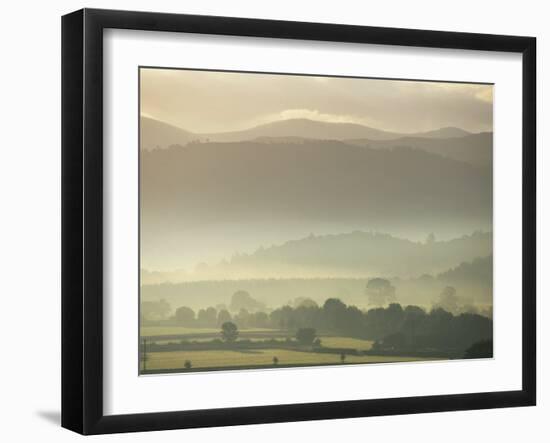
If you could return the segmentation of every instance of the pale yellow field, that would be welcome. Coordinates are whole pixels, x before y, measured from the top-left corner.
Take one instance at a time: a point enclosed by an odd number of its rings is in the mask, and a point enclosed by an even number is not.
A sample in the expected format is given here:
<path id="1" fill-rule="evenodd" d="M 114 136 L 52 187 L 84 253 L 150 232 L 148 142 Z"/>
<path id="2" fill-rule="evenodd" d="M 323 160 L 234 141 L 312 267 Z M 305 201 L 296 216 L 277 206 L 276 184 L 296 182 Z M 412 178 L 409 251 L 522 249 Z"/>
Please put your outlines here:
<path id="1" fill-rule="evenodd" d="M 220 333 L 220 328 L 191 328 L 179 326 L 143 326 L 140 330 L 140 336 L 149 337 L 167 335 L 203 334 Z M 254 328 L 249 329 L 244 329 L 240 331 L 244 333 L 255 332 L 269 332 L 274 330 L 270 329 Z"/>
<path id="2" fill-rule="evenodd" d="M 143 326 L 140 330 L 141 336 L 149 336 L 172 335 L 187 334 L 206 333 L 210 333 L 219 332 L 219 328 L 192 328 L 177 326 Z"/>
<path id="3" fill-rule="evenodd" d="M 277 349 L 263 349 L 259 350 L 227 351 L 226 350 L 155 352 L 148 354 L 147 369 L 153 370 L 157 369 L 172 369 L 183 368 L 186 360 L 191 361 L 193 369 L 244 366 L 257 366 L 264 365 L 273 367 L 272 359 L 275 355 L 279 360 L 279 365 L 324 364 L 340 364 L 340 356 L 336 354 L 327 354 Z M 412 361 L 427 360 L 426 358 L 414 357 L 379 356 L 357 356 L 347 355 L 345 361 L 347 363 L 381 363 L 401 361 Z"/>
<path id="4" fill-rule="evenodd" d="M 320 336 L 322 346 L 332 348 L 342 348 L 355 349 L 361 351 L 372 349 L 371 348 L 374 342 L 370 340 L 365 340 L 347 337 L 326 337 Z M 195 342 L 210 342 L 213 337 L 193 337 L 188 340 L 190 341 Z M 158 344 L 177 343 L 181 340 L 175 339 L 161 339 L 159 340 L 155 339 L 154 342 Z M 265 341 L 267 337 L 257 337 L 253 336 L 245 336 L 242 338 L 252 342 Z M 284 341 L 284 338 L 280 337 L 273 337 L 277 340 Z M 292 338 L 292 335 L 288 336 Z"/>
<path id="5" fill-rule="evenodd" d="M 326 347 L 339 348 L 343 348 L 356 349 L 362 351 L 371 349 L 374 342 L 370 340 L 365 340 L 347 337 L 325 337 L 321 336 L 320 338 L 322 346 Z"/>

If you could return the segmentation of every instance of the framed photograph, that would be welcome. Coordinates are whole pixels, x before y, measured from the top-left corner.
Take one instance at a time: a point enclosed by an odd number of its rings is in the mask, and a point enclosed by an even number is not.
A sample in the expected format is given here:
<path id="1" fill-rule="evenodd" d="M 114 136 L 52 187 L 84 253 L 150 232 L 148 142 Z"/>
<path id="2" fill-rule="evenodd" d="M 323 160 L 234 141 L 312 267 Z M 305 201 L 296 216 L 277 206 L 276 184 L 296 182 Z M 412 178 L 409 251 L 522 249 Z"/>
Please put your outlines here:
<path id="1" fill-rule="evenodd" d="M 62 17 L 62 255 L 62 426 L 83 434 L 93 434 L 536 405 L 536 163 L 535 38 L 203 16 L 84 9 Z"/>

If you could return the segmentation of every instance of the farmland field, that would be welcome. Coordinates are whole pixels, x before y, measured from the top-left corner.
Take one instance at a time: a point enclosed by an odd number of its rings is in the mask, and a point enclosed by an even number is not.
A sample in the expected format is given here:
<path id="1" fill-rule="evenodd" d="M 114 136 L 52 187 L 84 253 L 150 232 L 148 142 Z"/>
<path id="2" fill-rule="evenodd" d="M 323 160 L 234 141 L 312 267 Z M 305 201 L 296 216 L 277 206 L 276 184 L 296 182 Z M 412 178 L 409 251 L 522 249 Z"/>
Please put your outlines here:
<path id="1" fill-rule="evenodd" d="M 147 326 L 141 328 L 141 336 L 158 344 L 163 344 L 185 340 L 189 340 L 195 342 L 207 342 L 220 337 L 220 330 L 215 328 L 192 328 L 176 326 Z M 359 351 L 370 350 L 374 341 L 348 337 L 321 335 L 319 337 L 324 347 L 355 349 Z M 251 328 L 239 331 L 239 339 L 248 340 L 254 342 L 269 339 L 283 340 L 294 335 L 287 331 L 283 331 L 275 329 Z"/>
<path id="2" fill-rule="evenodd" d="M 322 345 L 325 347 L 336 348 L 343 348 L 356 349 L 360 351 L 370 350 L 373 344 L 373 341 L 347 337 L 321 336 L 320 337 Z"/>
<path id="3" fill-rule="evenodd" d="M 189 335 L 193 336 L 211 334 L 220 334 L 220 328 L 197 328 L 177 326 L 142 326 L 140 330 L 140 337 L 150 337 L 170 335 Z M 278 330 L 263 328 L 251 328 L 249 329 L 243 329 L 239 332 L 246 334 L 247 333 L 263 333 L 278 332 Z"/>
<path id="4" fill-rule="evenodd" d="M 147 360 L 147 370 L 174 369 L 183 369 L 185 361 L 190 361 L 193 369 L 233 367 L 241 367 L 262 366 L 273 367 L 273 357 L 278 357 L 278 365 L 340 364 L 340 356 L 336 354 L 328 354 L 280 349 L 273 349 L 246 350 L 239 351 L 235 350 L 182 351 L 149 353 Z M 383 363 L 427 360 L 426 358 L 416 357 L 397 356 L 347 355 L 345 363 Z"/>

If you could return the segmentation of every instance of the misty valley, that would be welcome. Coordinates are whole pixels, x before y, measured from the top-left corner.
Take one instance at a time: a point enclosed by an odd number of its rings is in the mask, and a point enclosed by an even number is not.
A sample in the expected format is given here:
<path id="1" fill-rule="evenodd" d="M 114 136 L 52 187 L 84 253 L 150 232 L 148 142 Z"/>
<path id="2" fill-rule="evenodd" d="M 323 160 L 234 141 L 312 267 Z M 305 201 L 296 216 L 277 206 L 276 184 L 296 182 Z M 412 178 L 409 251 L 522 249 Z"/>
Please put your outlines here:
<path id="1" fill-rule="evenodd" d="M 256 369 L 488 358 L 493 358 L 493 168 L 492 85 L 348 78 L 336 78 L 141 68 L 140 165 L 140 309 L 139 366 L 141 374 L 182 373 L 200 371 Z"/>
<path id="2" fill-rule="evenodd" d="M 471 242 L 471 236 L 456 241 L 457 259 L 472 259 L 435 275 L 424 273 L 415 278 L 386 277 L 320 278 L 290 278 L 178 281 L 186 275 L 143 273 L 141 293 L 141 373 L 175 372 L 207 369 L 273 367 L 319 364 L 381 363 L 403 361 L 462 358 L 486 358 L 492 356 L 492 256 L 469 257 L 491 253 L 490 233 L 473 234 L 477 248 L 460 244 Z M 430 269 L 434 239 L 417 246 L 426 251 L 425 269 Z M 409 259 L 397 254 L 394 258 L 394 269 L 405 268 Z M 421 252 L 413 265 L 420 266 Z M 172 277 L 176 282 L 159 282 Z M 232 334 L 225 331 L 229 327 L 234 327 Z"/>

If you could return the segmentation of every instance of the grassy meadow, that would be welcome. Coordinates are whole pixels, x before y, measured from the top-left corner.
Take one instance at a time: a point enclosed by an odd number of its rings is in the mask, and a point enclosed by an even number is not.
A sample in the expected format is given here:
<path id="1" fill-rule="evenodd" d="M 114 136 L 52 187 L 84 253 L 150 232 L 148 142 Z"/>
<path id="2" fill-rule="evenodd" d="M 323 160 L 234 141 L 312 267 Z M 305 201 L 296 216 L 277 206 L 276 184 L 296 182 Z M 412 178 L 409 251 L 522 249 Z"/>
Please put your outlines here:
<path id="1" fill-rule="evenodd" d="M 274 367 L 273 358 L 278 357 L 278 366 L 325 365 L 336 365 L 341 363 L 339 354 L 319 353 L 270 348 L 258 350 L 227 351 L 223 350 L 207 351 L 180 351 L 151 353 L 147 363 L 147 371 L 180 369 L 185 371 L 184 364 L 187 360 L 192 362 L 192 369 L 227 368 Z M 350 355 L 345 358 L 345 364 L 370 363 L 384 363 L 427 360 L 426 358 L 414 357 L 359 355 L 360 356 Z"/>
<path id="2" fill-rule="evenodd" d="M 400 362 L 426 360 L 425 357 L 377 355 L 363 354 L 371 349 L 374 341 L 342 336 L 319 335 L 324 351 L 320 352 L 306 346 L 288 349 L 288 341 L 294 339 L 288 331 L 264 328 L 252 328 L 239 331 L 239 339 L 234 343 L 235 349 L 179 350 L 164 352 L 148 352 L 146 347 L 145 365 L 142 353 L 140 367 L 141 373 L 173 372 L 207 369 L 267 368 L 293 366 L 355 364 Z M 163 345 L 187 342 L 197 345 L 206 344 L 220 336 L 219 329 L 209 328 L 197 328 L 174 326 L 146 326 L 141 328 L 141 337 L 148 345 L 149 349 L 156 344 Z M 259 342 L 260 347 L 249 347 Z M 269 344 L 261 345 L 268 340 L 272 340 Z M 185 367 L 186 361 L 192 367 Z M 250 345 L 242 346 L 245 342 Z"/>

